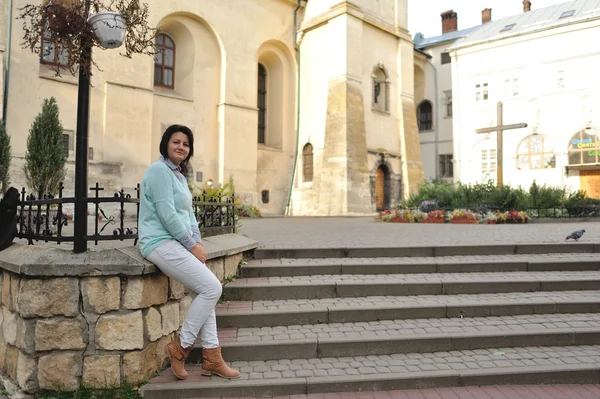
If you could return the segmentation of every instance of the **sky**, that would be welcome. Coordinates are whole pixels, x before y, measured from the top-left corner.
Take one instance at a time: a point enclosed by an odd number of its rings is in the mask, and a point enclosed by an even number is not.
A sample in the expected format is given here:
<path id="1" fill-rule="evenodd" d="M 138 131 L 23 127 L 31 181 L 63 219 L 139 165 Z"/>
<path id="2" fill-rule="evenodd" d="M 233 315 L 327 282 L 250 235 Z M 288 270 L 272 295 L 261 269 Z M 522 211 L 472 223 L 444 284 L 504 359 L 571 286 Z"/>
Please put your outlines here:
<path id="1" fill-rule="evenodd" d="M 441 35 L 441 19 L 440 14 L 445 11 L 452 9 L 458 14 L 458 30 L 464 29 L 481 24 L 481 11 L 486 8 L 492 8 L 492 20 L 496 20 L 523 12 L 523 7 L 522 0 L 408 0 L 408 7 L 409 29 L 412 38 L 418 32 L 422 33 L 427 37 L 432 37 Z M 533 10 L 557 4 L 569 2 L 568 0 L 531 0 Z"/>

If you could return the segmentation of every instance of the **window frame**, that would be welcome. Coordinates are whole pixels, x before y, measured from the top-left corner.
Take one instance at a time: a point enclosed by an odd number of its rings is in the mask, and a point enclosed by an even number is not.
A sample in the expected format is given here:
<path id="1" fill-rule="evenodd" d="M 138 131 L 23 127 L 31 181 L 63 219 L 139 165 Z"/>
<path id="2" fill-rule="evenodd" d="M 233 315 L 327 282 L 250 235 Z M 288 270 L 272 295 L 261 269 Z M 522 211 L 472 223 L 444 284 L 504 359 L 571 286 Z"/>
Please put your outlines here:
<path id="1" fill-rule="evenodd" d="M 556 168 L 556 155 L 552 146 L 548 145 L 546 137 L 544 135 L 532 134 L 520 140 L 517 150 L 516 165 L 517 170 L 537 170 L 552 169 Z M 541 139 L 541 152 L 532 152 L 532 139 L 537 138 Z M 535 156 L 541 156 L 541 167 L 532 167 L 532 158 Z M 554 165 L 546 167 L 545 156 L 547 155 L 552 155 L 554 160 Z M 521 168 L 519 162 L 521 157 L 527 157 L 527 168 Z M 521 147 L 526 140 L 527 142 L 527 152 L 520 152 Z"/>
<path id="2" fill-rule="evenodd" d="M 66 54 L 66 58 L 65 62 L 60 62 L 59 47 L 61 46 L 59 38 L 53 38 L 46 28 L 43 32 L 41 36 L 40 61 L 41 64 L 46 65 L 51 67 L 68 68 L 69 62 L 69 54 L 67 50 Z M 45 55 L 44 47 L 46 43 L 52 46 L 54 54 L 53 60 L 51 61 L 45 59 Z M 61 50 L 64 51 L 64 49 Z"/>
<path id="3" fill-rule="evenodd" d="M 439 172 L 439 176 L 437 177 L 444 178 L 454 178 L 453 167 L 453 154 L 438 154 Z"/>
<path id="4" fill-rule="evenodd" d="M 155 40 L 155 50 L 157 54 L 160 53 L 161 55 L 161 63 L 157 63 L 156 56 L 154 64 L 154 86 L 175 90 L 176 72 L 176 44 L 172 37 L 165 33 L 160 33 Z M 164 60 L 164 50 L 172 50 L 173 54 L 173 58 L 172 67 L 166 66 Z M 165 84 L 165 80 L 164 75 L 165 70 L 170 70 L 172 73 L 172 85 Z M 160 83 L 157 83 L 156 78 L 157 74 L 156 73 L 157 67 L 161 68 L 161 72 L 160 76 L 161 78 Z M 165 45 L 164 38 L 168 38 L 171 42 L 173 46 L 169 47 Z M 163 37 L 163 43 L 159 45 L 156 40 L 160 37 Z M 158 49 L 160 46 L 160 50 Z"/>
<path id="5" fill-rule="evenodd" d="M 444 91 L 445 101 L 445 117 L 448 118 L 452 118 L 453 116 L 453 103 L 452 90 L 446 90 L 448 91 Z"/>
<path id="6" fill-rule="evenodd" d="M 302 176 L 302 181 L 307 183 L 313 181 L 314 177 L 314 149 L 313 145 L 309 142 L 304 145 L 302 152 L 303 161 Z"/>
<path id="7" fill-rule="evenodd" d="M 262 64 L 258 62 L 257 93 L 257 105 L 258 113 L 257 136 L 257 140 L 258 144 L 267 144 L 266 136 L 267 132 L 267 117 L 268 73 L 267 68 Z"/>
<path id="8" fill-rule="evenodd" d="M 434 130 L 433 121 L 433 104 L 428 100 L 423 100 L 417 108 L 417 119 L 419 132 L 429 132 Z M 429 107 L 429 112 L 423 114 L 422 108 L 427 104 Z M 425 116 L 429 115 L 429 119 L 424 119 L 424 114 Z"/>

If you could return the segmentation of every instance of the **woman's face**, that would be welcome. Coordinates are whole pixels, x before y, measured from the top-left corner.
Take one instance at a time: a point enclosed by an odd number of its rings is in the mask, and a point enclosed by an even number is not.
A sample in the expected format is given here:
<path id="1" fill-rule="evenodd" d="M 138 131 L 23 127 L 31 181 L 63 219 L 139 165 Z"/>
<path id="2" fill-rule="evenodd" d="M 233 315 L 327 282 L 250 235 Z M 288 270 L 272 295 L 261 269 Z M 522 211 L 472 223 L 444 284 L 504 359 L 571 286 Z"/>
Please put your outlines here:
<path id="1" fill-rule="evenodd" d="M 188 136 L 180 132 L 176 132 L 171 136 L 167 147 L 167 151 L 168 157 L 174 164 L 178 165 L 187 158 L 190 151 Z"/>

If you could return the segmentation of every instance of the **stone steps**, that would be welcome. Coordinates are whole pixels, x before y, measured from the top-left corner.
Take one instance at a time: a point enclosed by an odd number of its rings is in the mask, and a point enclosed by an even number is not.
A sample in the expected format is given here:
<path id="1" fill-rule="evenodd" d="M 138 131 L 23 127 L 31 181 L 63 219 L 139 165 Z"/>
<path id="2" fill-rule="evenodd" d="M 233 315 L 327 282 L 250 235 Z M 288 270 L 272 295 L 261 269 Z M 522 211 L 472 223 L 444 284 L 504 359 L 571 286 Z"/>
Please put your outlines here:
<path id="1" fill-rule="evenodd" d="M 184 382 L 178 382 L 169 369 L 140 389 L 142 396 L 149 399 L 179 399 L 213 397 L 255 397 L 337 392 L 379 391 L 454 386 L 471 386 L 513 384 L 542 384 L 559 383 L 563 384 L 598 383 L 600 372 L 600 346 L 523 347 L 508 348 L 491 346 L 485 349 L 420 353 L 407 353 L 378 355 L 299 359 L 294 358 L 268 361 L 244 361 L 231 363 L 242 371 L 242 379 L 229 381 L 216 377 L 205 377 L 200 375 L 201 367 L 196 365 L 188 365 L 189 378 Z"/>
<path id="2" fill-rule="evenodd" d="M 591 345 L 600 344 L 600 314 L 549 314 L 545 315 L 534 315 L 441 319 L 419 319 L 284 326 L 220 330 L 220 340 L 225 358 L 231 361 L 274 360 L 290 358 L 316 358 L 350 356 L 383 355 L 387 353 L 400 353 L 482 349 L 494 344 L 509 347 L 541 345 Z M 201 359 L 201 347 L 197 346 L 188 359 L 193 362 Z"/>
<path id="3" fill-rule="evenodd" d="M 600 244 L 585 242 L 565 242 L 564 244 L 550 243 L 482 245 L 454 245 L 422 246 L 400 247 L 401 240 L 399 236 L 399 246 L 390 247 L 326 248 L 283 248 L 259 248 L 254 251 L 254 259 L 294 259 L 317 258 L 334 258 L 415 257 L 473 256 L 480 255 L 517 255 L 521 254 L 600 253 Z"/>
<path id="4" fill-rule="evenodd" d="M 177 382 L 169 369 L 141 389 L 143 398 L 185 398 L 249 396 L 257 397 L 314 393 L 371 391 L 446 386 L 498 384 L 600 383 L 600 269 L 594 244 L 572 243 L 575 245 L 554 245 L 543 253 L 537 246 L 487 246 L 487 253 L 477 246 L 468 247 L 463 254 L 454 247 L 421 249 L 424 255 L 399 254 L 396 248 L 372 258 L 373 248 L 354 249 L 328 257 L 337 250 L 294 250 L 298 258 L 272 258 L 280 250 L 262 250 L 259 257 L 242 266 L 242 277 L 226 284 L 222 303 L 217 306 L 217 319 L 224 358 L 242 371 L 242 379 L 234 381 L 200 376 L 201 349 L 195 348 L 188 359 L 190 376 L 185 382 Z"/>
<path id="5" fill-rule="evenodd" d="M 242 269 L 241 277 L 246 278 L 348 274 L 441 273 L 478 272 L 546 271 L 571 271 L 600 270 L 600 262 L 597 254 L 582 253 L 580 254 L 550 254 L 514 255 L 449 256 L 439 257 L 388 257 L 366 258 L 339 258 L 271 259 L 255 259 L 248 262 Z"/>
<path id="6" fill-rule="evenodd" d="M 600 313 L 600 291 L 567 291 L 551 292 L 540 291 L 536 292 L 459 295 L 380 296 L 366 297 L 287 300 L 265 301 L 228 302 L 217 305 L 217 323 L 220 328 L 242 328 L 270 326 L 280 326 L 330 323 L 361 322 L 402 319 L 501 316 L 565 313 Z"/>
<path id="7" fill-rule="evenodd" d="M 574 271 L 560 272 L 506 272 L 462 273 L 429 273 L 374 275 L 319 275 L 288 277 L 244 278 L 233 281 L 225 286 L 223 292 L 226 299 L 240 301 L 290 299 L 303 299 L 370 296 L 377 295 L 391 296 L 406 295 L 426 295 L 465 294 L 512 292 L 554 291 L 573 290 L 593 290 L 600 287 L 600 271 Z"/>

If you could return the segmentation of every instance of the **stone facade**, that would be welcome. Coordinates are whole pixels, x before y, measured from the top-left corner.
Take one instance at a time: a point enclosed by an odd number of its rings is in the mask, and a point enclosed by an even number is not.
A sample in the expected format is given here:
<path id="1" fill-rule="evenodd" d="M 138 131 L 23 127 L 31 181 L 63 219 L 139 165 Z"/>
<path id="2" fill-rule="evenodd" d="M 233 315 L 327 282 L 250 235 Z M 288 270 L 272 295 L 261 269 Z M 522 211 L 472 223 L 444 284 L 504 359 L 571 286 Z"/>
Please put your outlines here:
<path id="1" fill-rule="evenodd" d="M 374 211 L 368 173 L 374 167 L 377 157 L 365 154 L 370 151 L 395 155 L 389 173 L 402 176 L 402 195 L 408 194 L 407 188 L 419 183 L 420 175 L 411 171 L 419 166 L 419 153 L 402 142 L 413 135 L 414 113 L 403 112 L 404 104 L 413 107 L 412 65 L 413 61 L 412 41 L 408 31 L 407 0 L 320 0 L 170 1 L 148 0 L 150 24 L 172 39 L 175 46 L 173 81 L 167 85 L 155 84 L 154 57 L 136 56 L 132 60 L 119 56 L 120 51 L 94 51 L 93 57 L 100 69 L 93 72 L 90 100 L 89 144 L 92 156 L 89 171 L 90 186 L 97 182 L 109 193 L 121 187 L 131 194 L 147 168 L 158 156 L 161 136 L 167 126 L 174 123 L 188 125 L 195 134 L 197 156 L 191 159 L 190 182 L 201 186 L 209 179 L 224 185 L 233 176 L 238 199 L 259 207 L 263 214 L 319 215 L 366 214 Z M 23 35 L 22 22 L 15 20 L 10 35 L 7 28 L 8 2 L 0 4 L 0 67 L 8 70 L 10 89 L 7 98 L 7 130 L 12 139 L 12 183 L 19 187 L 25 185 L 22 169 L 28 131 L 45 98 L 54 96 L 58 104 L 68 150 L 66 196 L 72 192 L 77 103 L 77 77 L 67 73 L 57 76 L 36 55 L 19 45 Z M 309 143 L 315 148 L 311 171 L 334 181 L 335 185 L 316 184 L 303 178 L 303 147 Z M 339 137 L 347 148 L 335 156 L 328 155 L 326 148 Z M 329 114 L 352 121 L 346 128 L 326 119 Z M 265 88 L 258 89 L 259 64 L 266 70 Z M 29 0 L 13 0 L 13 19 Z M 264 139 L 258 140 L 262 109 L 264 113 Z M 341 79 L 346 82 L 349 91 L 331 88 Z M 264 110 L 258 103 L 258 91 L 265 92 Z M 6 50 L 9 39 L 12 43 L 9 66 Z M 4 77 L 0 75 L 0 98 L 3 93 Z"/>
<path id="2" fill-rule="evenodd" d="M 113 252 L 120 253 L 116 257 L 122 259 L 123 252 L 130 254 L 128 262 L 123 261 L 120 273 L 113 268 L 97 265 L 76 266 L 78 257 L 90 259 L 96 258 L 87 254 L 75 255 L 68 251 L 45 247 L 31 247 L 15 244 L 0 254 L 1 309 L 0 314 L 0 375 L 5 383 L 26 396 L 43 389 L 75 389 L 82 384 L 91 388 L 118 387 L 125 381 L 136 385 L 166 366 L 168 359 L 165 346 L 172 341 L 184 318 L 192 298 L 181 283 L 170 280 L 151 264 L 141 258 L 136 248 L 105 251 L 97 259 L 110 257 Z M 237 243 L 246 240 L 246 245 L 223 248 L 224 240 L 215 245 L 205 238 L 205 243 L 210 257 L 206 265 L 222 280 L 236 274 L 244 252 L 255 247 L 252 240 L 237 236 Z M 47 269 L 22 267 L 26 259 L 45 259 Z M 57 258 L 69 259 L 74 265 L 50 266 Z M 95 276 L 89 276 L 88 267 L 94 270 Z"/>

